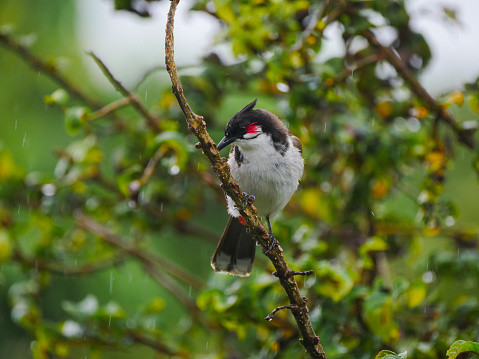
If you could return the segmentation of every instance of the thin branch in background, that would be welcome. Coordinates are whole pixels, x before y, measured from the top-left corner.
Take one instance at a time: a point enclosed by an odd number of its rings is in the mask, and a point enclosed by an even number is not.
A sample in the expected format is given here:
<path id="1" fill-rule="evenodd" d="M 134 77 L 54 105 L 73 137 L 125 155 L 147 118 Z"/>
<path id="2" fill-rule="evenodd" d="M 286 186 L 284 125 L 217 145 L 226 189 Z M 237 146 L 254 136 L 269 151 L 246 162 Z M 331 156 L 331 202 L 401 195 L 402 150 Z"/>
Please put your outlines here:
<path id="1" fill-rule="evenodd" d="M 174 18 L 179 0 L 171 0 L 166 29 L 165 46 L 165 59 L 167 70 L 170 76 L 173 91 L 187 122 L 189 128 L 199 141 L 199 146 L 211 163 L 216 174 L 220 179 L 222 187 L 238 208 L 242 208 L 245 198 L 237 183 L 231 176 L 230 169 L 225 160 L 221 158 L 218 149 L 206 130 L 206 124 L 202 117 L 195 114 L 190 107 L 184 95 L 182 86 L 179 79 L 174 58 L 174 39 L 173 34 Z M 277 244 L 266 254 L 275 267 L 280 282 L 287 294 L 290 302 L 290 309 L 297 308 L 291 311 L 295 319 L 302 336 L 301 342 L 311 358 L 327 359 L 319 338 L 315 333 L 309 315 L 309 311 L 299 289 L 294 277 L 288 277 L 286 273 L 291 272 L 285 260 L 281 247 Z M 269 244 L 269 237 L 259 219 L 253 206 L 249 205 L 240 211 L 252 235 L 265 250 Z"/>
<path id="2" fill-rule="evenodd" d="M 37 270 L 45 270 L 52 273 L 64 275 L 81 275 L 89 273 L 101 271 L 112 267 L 113 266 L 117 266 L 125 263 L 127 258 L 123 253 L 110 258 L 106 258 L 99 260 L 82 263 L 75 265 L 69 265 L 62 263 L 47 261 L 43 261 L 37 258 L 31 259 L 27 257 L 18 249 L 15 249 L 13 257 L 14 259 L 31 268 Z"/>
<path id="3" fill-rule="evenodd" d="M 93 121 L 97 119 L 101 118 L 113 112 L 118 110 L 123 107 L 128 106 L 131 102 L 132 101 L 130 97 L 124 97 L 120 99 L 104 106 L 98 110 L 92 113 L 88 116 L 88 121 Z"/>
<path id="4" fill-rule="evenodd" d="M 75 97 L 86 103 L 89 106 L 93 108 L 100 108 L 103 106 L 83 93 L 66 78 L 61 74 L 56 66 L 32 54 L 29 49 L 13 39 L 13 38 L 6 33 L 0 31 L 0 43 L 3 43 L 6 47 L 19 56 L 32 68 L 45 74 Z"/>
<path id="5" fill-rule="evenodd" d="M 447 123 L 457 136 L 459 141 L 469 148 L 474 150 L 475 146 L 473 132 L 467 130 L 461 127 L 455 120 L 423 87 L 404 61 L 394 49 L 382 45 L 371 30 L 365 28 L 361 33 L 369 42 L 373 46 L 377 48 L 385 56 L 387 60 L 396 70 L 406 82 L 417 97 L 426 103 L 429 108 L 438 118 Z"/>
<path id="6" fill-rule="evenodd" d="M 99 236 L 107 242 L 131 255 L 140 261 L 150 273 L 157 271 L 157 268 L 180 280 L 196 289 L 201 289 L 203 285 L 202 281 L 170 261 L 165 259 L 157 259 L 151 254 L 129 244 L 123 239 L 113 233 L 107 228 L 98 223 L 92 219 L 82 214 L 77 214 L 75 218 L 78 225 L 84 229 Z M 178 298 L 187 305 L 187 307 L 196 307 L 196 304 L 190 300 L 185 298 L 184 294 L 176 284 L 174 284 L 175 287 L 172 294 L 178 295 L 182 298 Z M 169 284 L 166 286 L 171 289 L 174 286 Z M 154 278 L 163 278 L 161 274 Z"/>
<path id="7" fill-rule="evenodd" d="M 107 78 L 112 84 L 115 88 L 118 91 L 125 97 L 129 98 L 131 104 L 146 120 L 148 125 L 153 131 L 157 132 L 161 132 L 160 124 L 160 120 L 155 116 L 149 112 L 147 108 L 142 104 L 138 97 L 123 86 L 120 81 L 116 79 L 106 65 L 92 52 L 88 52 L 87 54 L 92 57 L 95 62 L 99 67 Z"/>

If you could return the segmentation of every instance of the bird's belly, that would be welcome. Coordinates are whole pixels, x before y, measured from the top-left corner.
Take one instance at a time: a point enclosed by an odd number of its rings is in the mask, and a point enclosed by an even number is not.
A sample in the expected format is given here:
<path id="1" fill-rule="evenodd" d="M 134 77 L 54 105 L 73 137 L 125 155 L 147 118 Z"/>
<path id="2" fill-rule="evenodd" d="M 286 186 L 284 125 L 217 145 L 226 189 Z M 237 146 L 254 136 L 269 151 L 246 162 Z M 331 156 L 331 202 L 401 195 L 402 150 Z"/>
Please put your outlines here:
<path id="1" fill-rule="evenodd" d="M 247 163 L 242 163 L 240 168 L 236 166 L 232 166 L 232 174 L 244 192 L 255 196 L 254 204 L 258 211 L 258 216 L 272 215 L 284 208 L 297 188 L 302 171 L 298 169 L 292 168 L 278 162 L 269 160 L 261 163 L 255 161 L 251 161 Z"/>

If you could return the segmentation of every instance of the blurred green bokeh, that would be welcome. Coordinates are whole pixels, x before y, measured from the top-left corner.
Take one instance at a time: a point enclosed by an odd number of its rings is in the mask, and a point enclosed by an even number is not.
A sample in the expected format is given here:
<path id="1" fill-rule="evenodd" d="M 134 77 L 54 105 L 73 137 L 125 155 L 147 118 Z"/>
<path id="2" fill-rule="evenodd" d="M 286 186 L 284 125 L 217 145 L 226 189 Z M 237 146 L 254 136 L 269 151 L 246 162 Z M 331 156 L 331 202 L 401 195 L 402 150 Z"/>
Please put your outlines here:
<path id="1" fill-rule="evenodd" d="M 227 218 L 222 195 L 205 159 L 193 147 L 195 141 L 185 124 L 163 69 L 153 72 L 135 90 L 150 111 L 161 117 L 161 133 L 170 132 L 171 137 L 160 140 L 133 108 L 122 108 L 115 115 L 90 122 L 69 136 L 62 107 L 45 105 L 44 98 L 62 87 L 42 71 L 35 70 L 2 42 L 0 52 L 0 170 L 0 194 L 0 232 L 6 239 L 0 243 L 0 293 L 0 358 L 43 358 L 47 351 L 51 357 L 82 358 L 159 358 L 168 356 L 123 334 L 134 328 L 159 337 L 181 357 L 216 358 L 303 358 L 292 319 L 281 311 L 271 323 L 262 320 L 276 306 L 287 304 L 284 292 L 270 275 L 271 266 L 259 252 L 254 273 L 249 279 L 224 277 L 213 273 L 208 263 Z M 378 78 L 374 65 L 357 70 L 356 79 L 342 78 L 353 62 L 373 56 L 371 47 L 320 63 L 315 56 L 321 52 L 321 34 L 327 24 L 319 18 L 312 28 L 301 27 L 320 12 L 324 2 L 273 2 L 195 1 L 193 7 L 224 25 L 218 36 L 238 57 L 237 63 L 228 66 L 210 54 L 192 71 L 183 71 L 182 83 L 192 107 L 206 118 L 210 135 L 218 142 L 228 118 L 256 97 L 261 107 L 279 114 L 303 142 L 307 167 L 301 188 L 275 224 L 292 269 L 315 269 L 315 278 L 299 280 L 308 301 L 312 319 L 329 358 L 373 358 L 380 349 L 409 350 L 415 358 L 439 358 L 456 339 L 479 341 L 479 261 L 478 245 L 479 219 L 477 150 L 459 144 L 452 130 L 443 125 L 433 138 L 434 114 L 426 109 L 423 117 L 415 114 L 424 104 L 412 95 L 403 101 L 393 98 L 394 88 L 408 85 Z M 117 93 L 101 91 L 84 65 L 89 58 L 79 44 L 75 21 L 76 1 L 1 0 L 0 7 L 0 31 L 28 47 L 28 51 L 59 70 L 77 88 L 103 106 L 121 98 Z M 180 280 L 176 285 L 184 296 L 175 296 L 166 284 L 155 280 L 140 260 L 129 252 L 123 262 L 89 274 L 52 274 L 40 266 L 63 263 L 68 270 L 89 259 L 107 263 L 121 251 L 101 241 L 101 236 L 80 226 L 79 213 L 97 220 L 139 250 L 168 259 L 194 276 L 200 289 Z M 431 55 L 423 37 L 410 31 L 403 1 L 383 2 L 377 0 L 364 5 L 383 15 L 402 37 L 397 49 L 422 59 L 418 74 Z M 332 6 L 325 12 L 342 24 L 345 44 L 372 24 Z M 451 101 L 449 111 L 460 124 L 477 120 L 477 114 L 467 101 L 479 93 L 476 79 L 471 78 L 471 86 L 462 92 L 467 104 Z M 150 157 L 163 146 L 165 152 L 155 173 L 136 199 L 129 186 L 140 177 Z M 92 343 L 86 345 L 58 332 L 70 321 L 83 325 Z M 101 308 L 89 317 L 80 305 L 93 294 Z M 17 318 L 24 299 L 39 318 Z M 138 13 L 139 2 L 115 1 L 116 8 Z M 108 302 L 116 302 L 127 313 L 113 310 L 108 320 Z M 68 157 L 87 148 L 92 151 L 76 162 Z M 70 94 L 69 107 L 87 105 Z M 14 253 L 19 248 L 32 263 Z M 52 342 L 52 349 L 38 348 Z M 46 193 L 54 183 L 54 195 Z M 194 304 L 194 311 L 181 301 Z"/>

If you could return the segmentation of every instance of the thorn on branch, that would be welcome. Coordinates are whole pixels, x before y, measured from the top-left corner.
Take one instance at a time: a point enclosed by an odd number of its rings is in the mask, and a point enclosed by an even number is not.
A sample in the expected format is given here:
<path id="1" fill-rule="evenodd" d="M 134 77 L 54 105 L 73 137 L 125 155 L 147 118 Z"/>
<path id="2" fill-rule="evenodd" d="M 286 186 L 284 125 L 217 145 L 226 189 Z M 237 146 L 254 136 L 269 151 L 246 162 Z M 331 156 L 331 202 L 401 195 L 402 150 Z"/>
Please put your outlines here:
<path id="1" fill-rule="evenodd" d="M 265 320 L 270 321 L 272 320 L 276 312 L 277 312 L 283 309 L 290 309 L 291 311 L 299 309 L 298 308 L 298 306 L 294 304 L 290 304 L 292 305 L 287 305 L 278 307 L 273 310 L 268 316 L 264 318 Z"/>

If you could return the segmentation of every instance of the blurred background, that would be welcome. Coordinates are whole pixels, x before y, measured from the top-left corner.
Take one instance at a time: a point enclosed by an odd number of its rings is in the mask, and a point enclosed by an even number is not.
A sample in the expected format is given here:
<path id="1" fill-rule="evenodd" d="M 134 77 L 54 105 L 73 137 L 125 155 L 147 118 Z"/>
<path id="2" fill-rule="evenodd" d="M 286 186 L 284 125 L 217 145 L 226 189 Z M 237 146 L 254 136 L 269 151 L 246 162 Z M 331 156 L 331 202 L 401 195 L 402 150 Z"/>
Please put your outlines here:
<path id="1" fill-rule="evenodd" d="M 227 219 L 223 195 L 206 159 L 197 150 L 174 98 L 164 64 L 164 30 L 170 1 L 56 0 L 1 0 L 0 5 L 0 343 L 0 358 L 146 358 L 179 357 L 212 358 L 304 358 L 291 316 L 283 310 L 269 323 L 262 319 L 277 306 L 287 304 L 284 293 L 271 275 L 272 265 L 258 252 L 255 270 L 249 279 L 216 275 L 208 264 Z M 478 160 L 475 135 L 479 105 L 478 3 L 471 0 L 337 2 L 321 1 L 264 1 L 193 0 L 180 2 L 175 24 L 175 54 L 186 95 L 195 113 L 205 116 L 211 138 L 220 141 L 226 122 L 245 105 L 258 97 L 258 105 L 279 115 L 304 144 L 307 168 L 300 190 L 273 225 L 292 269 L 315 269 L 315 276 L 298 279 L 309 302 L 313 323 L 329 358 L 373 358 L 381 348 L 409 352 L 415 358 L 442 358 L 455 339 L 479 341 Z M 363 34 L 370 28 L 383 46 L 392 46 L 423 86 L 458 122 L 457 128 L 449 127 Z M 150 119 L 120 93 L 89 52 L 93 52 L 150 115 Z"/>

